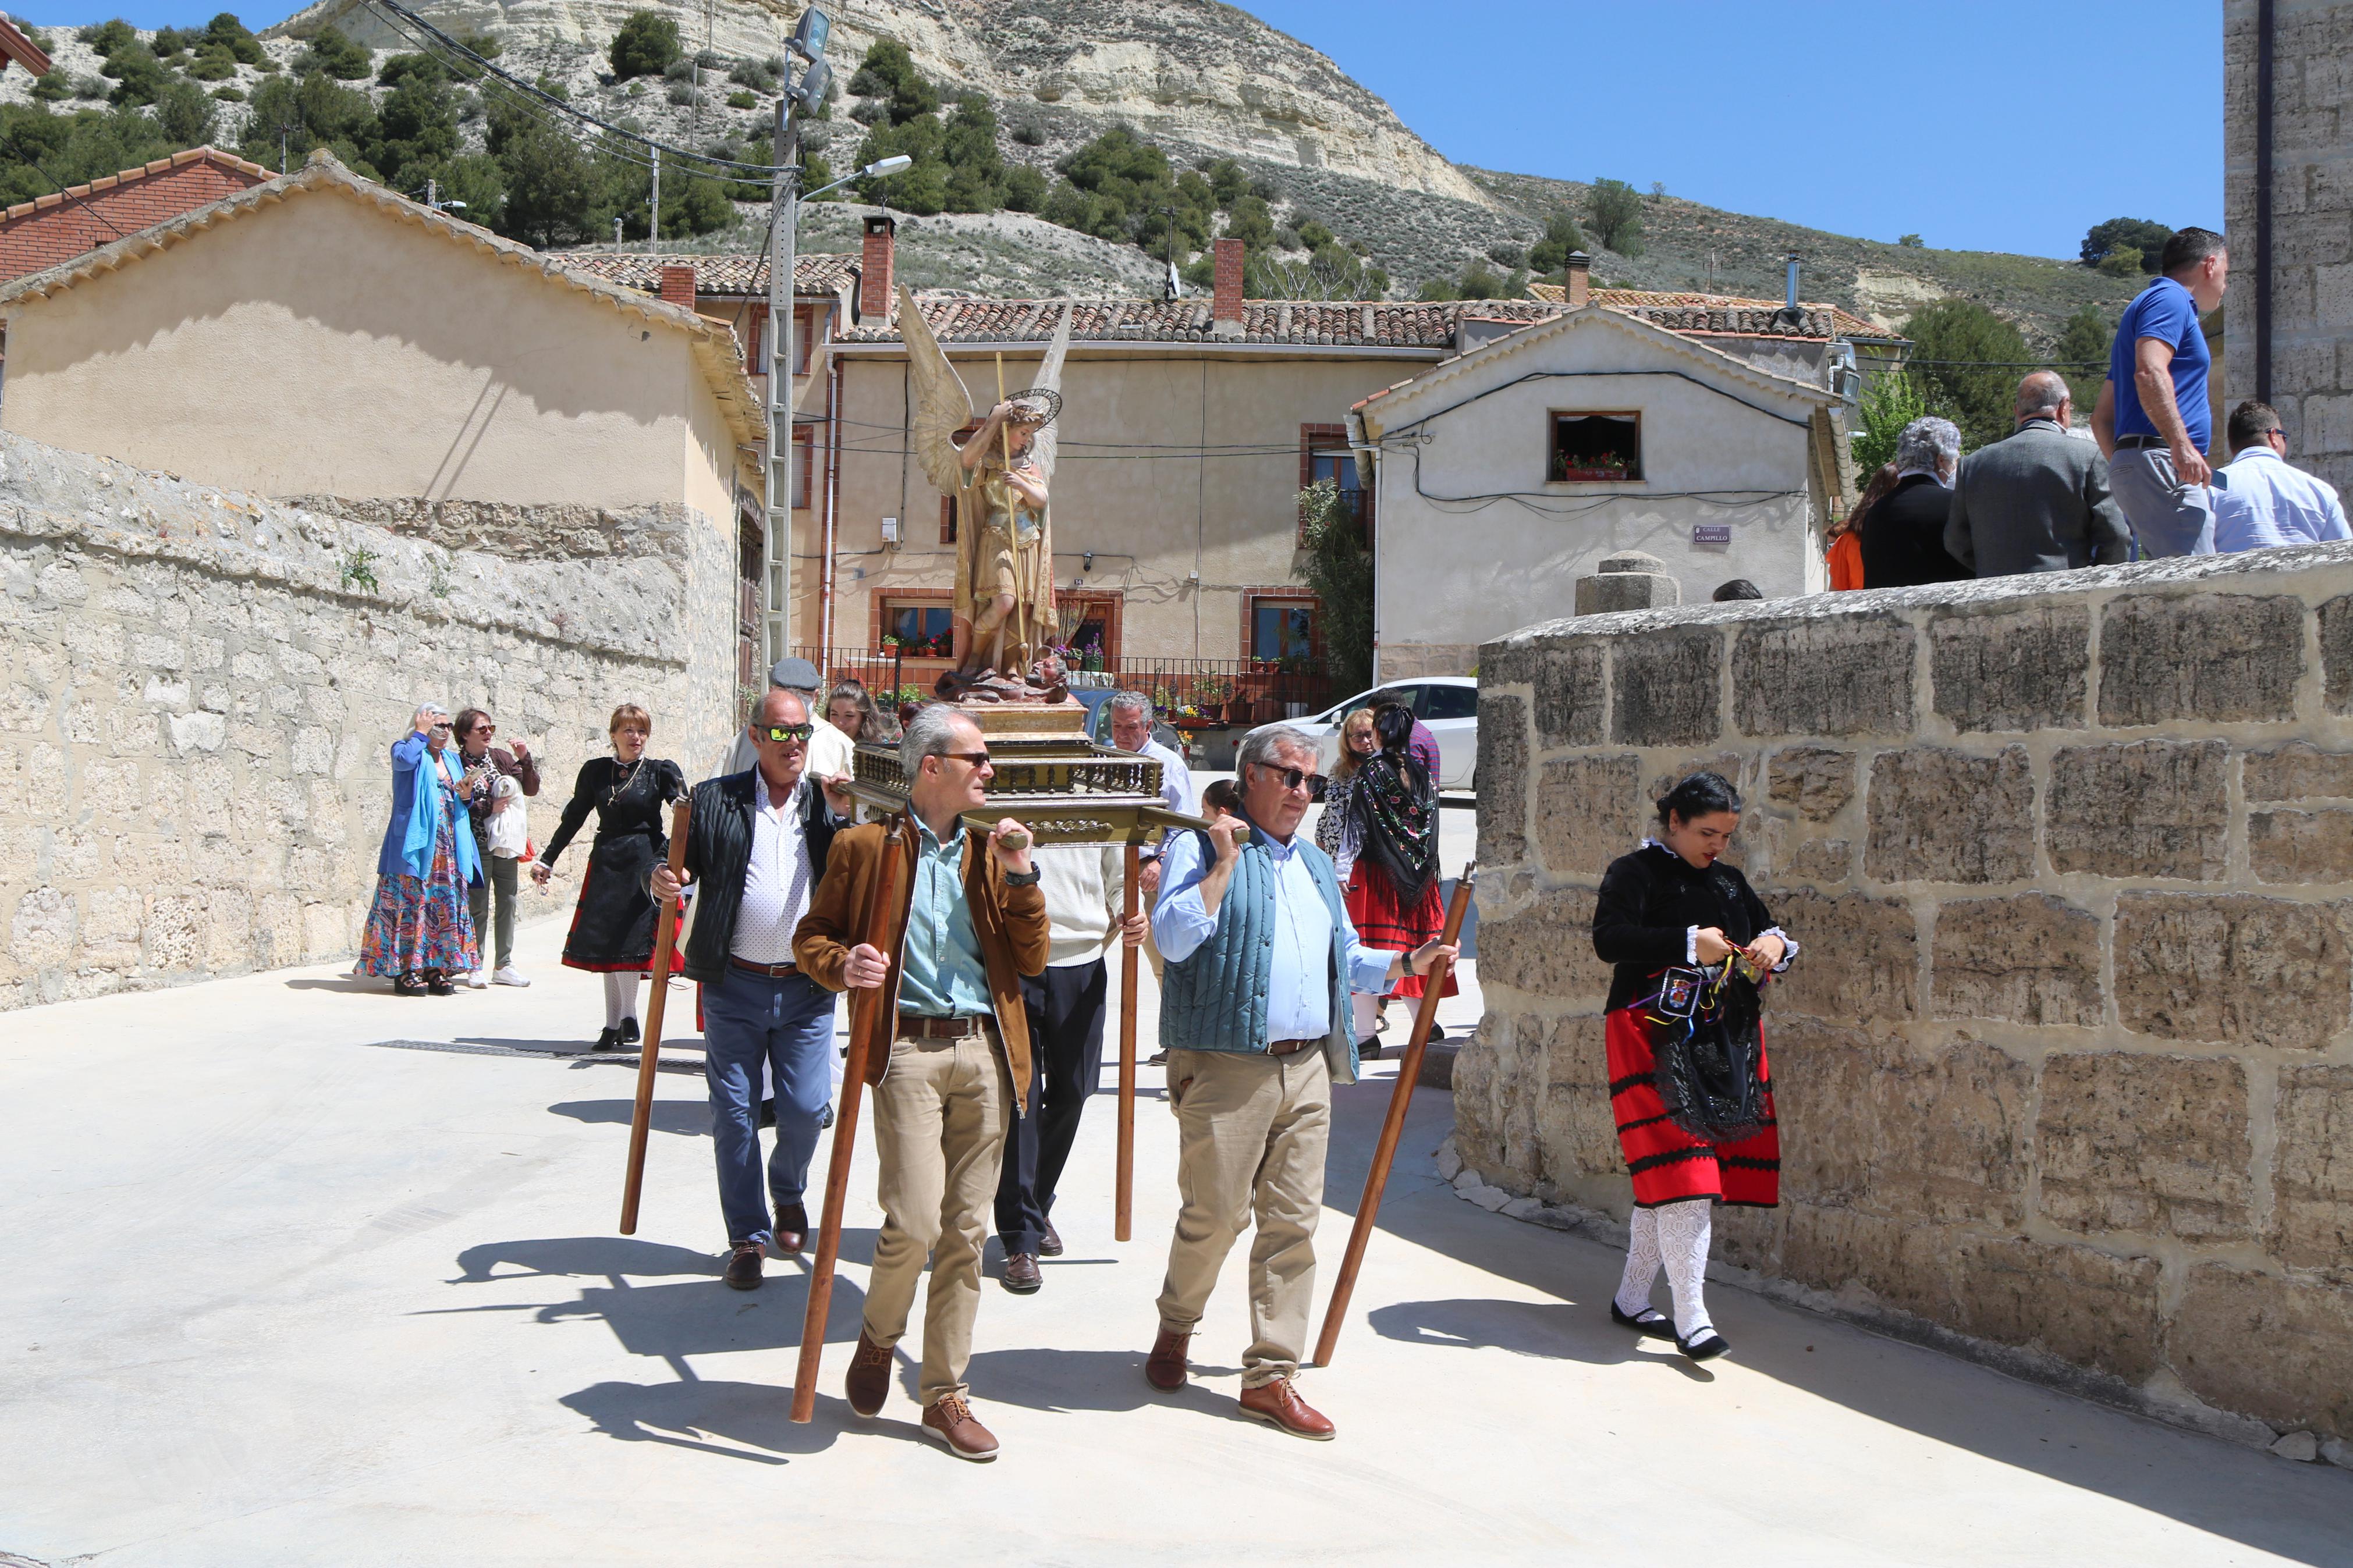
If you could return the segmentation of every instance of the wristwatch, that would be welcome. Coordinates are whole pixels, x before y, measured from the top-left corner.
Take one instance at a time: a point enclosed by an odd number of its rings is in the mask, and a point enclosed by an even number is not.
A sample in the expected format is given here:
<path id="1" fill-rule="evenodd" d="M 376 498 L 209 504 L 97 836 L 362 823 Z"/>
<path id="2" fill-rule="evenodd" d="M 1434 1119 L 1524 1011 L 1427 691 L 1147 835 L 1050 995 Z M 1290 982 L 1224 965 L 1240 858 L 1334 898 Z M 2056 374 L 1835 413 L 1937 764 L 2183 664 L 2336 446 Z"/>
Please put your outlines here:
<path id="1" fill-rule="evenodd" d="M 1034 868 L 1027 872 L 1008 871 L 1005 879 L 1008 886 L 1016 887 L 1024 887 L 1035 885 L 1040 880 L 1040 872 Z"/>

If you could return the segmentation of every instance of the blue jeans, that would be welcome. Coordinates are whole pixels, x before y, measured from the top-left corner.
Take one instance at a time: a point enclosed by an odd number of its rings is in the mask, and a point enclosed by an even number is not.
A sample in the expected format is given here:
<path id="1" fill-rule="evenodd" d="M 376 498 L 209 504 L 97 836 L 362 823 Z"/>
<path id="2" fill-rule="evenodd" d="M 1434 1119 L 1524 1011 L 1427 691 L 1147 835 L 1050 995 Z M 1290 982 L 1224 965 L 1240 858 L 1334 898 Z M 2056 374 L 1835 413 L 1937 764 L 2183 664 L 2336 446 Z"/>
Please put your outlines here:
<path id="1" fill-rule="evenodd" d="M 763 1060 L 770 1066 L 775 1084 L 776 1139 L 767 1170 L 766 1196 L 779 1205 L 801 1202 L 819 1130 L 819 1119 L 830 1101 L 831 1079 L 828 1053 L 834 1038 L 835 995 L 800 973 L 771 978 L 731 967 L 723 979 L 702 988 L 706 1062 L 720 1196 L 730 1241 L 773 1240 L 773 1216 L 764 1199 L 757 1121 Z"/>

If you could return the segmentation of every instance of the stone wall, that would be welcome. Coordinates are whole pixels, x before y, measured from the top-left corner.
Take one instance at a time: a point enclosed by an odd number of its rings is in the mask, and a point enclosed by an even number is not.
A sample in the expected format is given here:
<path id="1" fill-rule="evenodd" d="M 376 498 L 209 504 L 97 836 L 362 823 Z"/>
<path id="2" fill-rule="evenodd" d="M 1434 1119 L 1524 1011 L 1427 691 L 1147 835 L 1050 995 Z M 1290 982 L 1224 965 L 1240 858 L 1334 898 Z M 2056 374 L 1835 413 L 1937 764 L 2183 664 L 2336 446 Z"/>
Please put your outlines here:
<path id="1" fill-rule="evenodd" d="M 540 753 L 545 779 L 532 821 L 544 842 L 582 760 L 605 749 L 605 720 L 617 700 L 638 700 L 656 714 L 654 749 L 700 777 L 733 726 L 733 544 L 700 512 L 671 504 L 587 518 L 504 509 L 478 548 L 461 548 L 446 509 L 425 520 L 375 510 L 377 523 L 201 487 L 0 433 L 0 663 L 6 678 L 0 716 L 0 1008 L 328 958 L 352 950 L 369 900 L 391 793 L 386 752 L 422 700 L 485 706 Z M 533 521 L 554 531 L 536 552 L 521 531 Z"/>
<path id="2" fill-rule="evenodd" d="M 1479 841 L 1483 1026 L 1455 1067 L 1459 1153 L 1491 1185 L 1623 1219 L 1630 1202 L 1607 1096 L 1601 1009 L 1609 977 L 1588 939 L 1595 889 L 1609 861 L 1636 846 L 1659 793 L 1699 764 L 1733 777 L 1748 804 L 1733 855 L 1805 951 L 1766 1001 L 1784 1152 L 1783 1206 L 1720 1212 L 1718 1256 L 1841 1311 L 2065 1381 L 2099 1396 L 2213 1427 L 2353 1436 L 2353 546 L 2332 545 L 2027 578 L 1567 619 L 1482 648 Z"/>
<path id="3" fill-rule="evenodd" d="M 2277 0 L 2274 8 L 2273 216 L 2271 266 L 2272 383 L 2268 399 L 2283 417 L 2292 462 L 2353 493 L 2353 0 Z M 2227 0 L 2224 8 L 2226 216 L 2233 268 L 2225 301 L 2228 385 L 2232 398 L 2255 396 L 2257 87 L 2258 0 Z"/>

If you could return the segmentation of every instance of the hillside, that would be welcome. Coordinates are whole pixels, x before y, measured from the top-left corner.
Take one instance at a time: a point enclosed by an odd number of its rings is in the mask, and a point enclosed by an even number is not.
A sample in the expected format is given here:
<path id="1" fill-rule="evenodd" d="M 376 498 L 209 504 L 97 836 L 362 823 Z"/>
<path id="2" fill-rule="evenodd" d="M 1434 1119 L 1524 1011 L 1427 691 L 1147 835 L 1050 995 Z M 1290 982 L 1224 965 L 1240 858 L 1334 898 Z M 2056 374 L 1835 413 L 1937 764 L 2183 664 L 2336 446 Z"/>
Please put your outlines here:
<path id="1" fill-rule="evenodd" d="M 1179 169 L 1231 158 L 1269 200 L 1279 246 L 1312 219 L 1364 251 L 1402 297 L 1482 262 L 1506 275 L 1556 209 L 1587 219 L 1588 185 L 1451 164 L 1324 55 L 1218 0 L 849 0 L 833 5 L 834 117 L 808 127 L 810 147 L 839 173 L 854 159 L 877 105 L 841 93 L 872 41 L 895 38 L 944 96 L 976 90 L 994 107 L 1002 159 L 1055 179 L 1056 165 L 1107 130 L 1125 124 L 1159 145 Z M 1597 283 L 1778 297 L 1787 252 L 1800 254 L 1805 298 L 1836 302 L 1891 326 L 1929 300 L 1956 295 L 1991 306 L 2043 344 L 2064 318 L 2088 303 L 2113 316 L 2136 286 L 2053 258 L 1898 247 L 1655 195 L 1643 198 L 1643 255 L 1629 258 L 1589 243 Z M 652 77 L 616 82 L 607 57 L 612 36 L 639 0 L 414 0 L 414 8 L 450 33 L 498 38 L 502 68 L 561 87 L 581 109 L 677 146 L 746 148 L 773 123 L 774 89 L 760 67 L 781 55 L 800 7 L 790 0 L 713 0 L 711 7 L 667 5 L 688 50 L 706 50 L 702 101 L 687 81 Z M 1162 267 L 1138 248 L 1008 211 L 913 216 L 902 224 L 902 271 L 915 285 L 1013 293 L 1129 294 L 1155 289 Z M 419 44 L 364 0 L 322 0 L 262 37 L 276 64 L 293 64 L 304 40 L 330 25 L 385 58 Z M 53 29 L 60 71 L 103 92 L 97 57 L 64 29 Z M 848 248 L 856 223 L 847 210 L 808 210 L 806 246 Z M 754 247 L 765 210 L 746 202 L 736 227 L 701 237 L 695 248 Z M 235 145 L 247 132 L 245 109 L 222 101 L 214 140 Z M 16 71 L 0 78 L 0 101 L 26 102 L 31 84 Z M 464 147 L 480 150 L 484 124 L 478 109 L 458 127 Z M 242 66 L 230 86 L 254 91 L 257 71 Z M 387 89 L 363 79 L 349 83 L 382 100 Z"/>

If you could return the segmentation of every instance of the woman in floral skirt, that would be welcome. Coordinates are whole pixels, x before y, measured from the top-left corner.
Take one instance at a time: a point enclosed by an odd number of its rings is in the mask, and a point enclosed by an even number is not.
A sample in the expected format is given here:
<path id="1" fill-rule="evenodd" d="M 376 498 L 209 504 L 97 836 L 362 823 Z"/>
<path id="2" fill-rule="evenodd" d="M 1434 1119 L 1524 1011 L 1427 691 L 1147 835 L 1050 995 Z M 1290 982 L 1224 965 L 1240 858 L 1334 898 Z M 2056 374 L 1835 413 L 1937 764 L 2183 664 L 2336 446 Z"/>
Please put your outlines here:
<path id="1" fill-rule="evenodd" d="M 393 809 L 379 855 L 379 880 L 364 932 L 359 973 L 392 980 L 396 994 L 451 994 L 452 976 L 469 973 L 478 965 L 478 943 L 470 911 L 470 886 L 482 876 L 472 832 L 459 826 L 463 768 L 449 744 L 453 729 L 448 711 L 436 703 L 417 709 L 411 731 L 390 748 L 395 781 Z"/>

